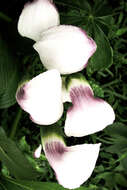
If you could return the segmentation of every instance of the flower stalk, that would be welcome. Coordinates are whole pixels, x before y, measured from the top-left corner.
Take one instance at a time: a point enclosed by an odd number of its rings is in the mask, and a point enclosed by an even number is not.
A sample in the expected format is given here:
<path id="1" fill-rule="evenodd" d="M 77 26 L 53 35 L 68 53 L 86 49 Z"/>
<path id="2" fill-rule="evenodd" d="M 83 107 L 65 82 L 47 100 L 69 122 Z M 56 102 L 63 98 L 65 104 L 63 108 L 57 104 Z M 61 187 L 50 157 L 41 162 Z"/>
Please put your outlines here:
<path id="1" fill-rule="evenodd" d="M 16 133 L 18 126 L 20 120 L 22 115 L 22 109 L 19 108 L 16 115 L 15 119 L 12 125 L 10 136 L 11 139 L 13 139 Z"/>

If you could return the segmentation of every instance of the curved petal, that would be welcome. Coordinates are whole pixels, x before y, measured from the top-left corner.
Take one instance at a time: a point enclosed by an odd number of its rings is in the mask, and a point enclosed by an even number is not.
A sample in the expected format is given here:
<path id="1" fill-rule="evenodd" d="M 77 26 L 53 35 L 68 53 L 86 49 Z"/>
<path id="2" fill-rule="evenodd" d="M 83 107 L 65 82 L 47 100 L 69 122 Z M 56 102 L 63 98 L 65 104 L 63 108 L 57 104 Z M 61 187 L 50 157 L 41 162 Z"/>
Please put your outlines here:
<path id="1" fill-rule="evenodd" d="M 87 85 L 83 84 L 73 87 L 70 91 L 70 95 L 72 102 L 73 106 L 67 111 L 67 115 L 66 117 L 64 130 L 66 135 L 69 136 L 80 137 L 95 133 L 96 132 L 103 130 L 106 126 L 112 124 L 115 119 L 115 115 L 113 110 L 111 106 L 105 101 L 99 98 L 95 98 L 93 94 L 93 92 L 91 88 L 88 84 L 88 82 Z"/>
<path id="2" fill-rule="evenodd" d="M 54 68 L 58 70 L 62 74 L 68 74 L 77 72 L 81 70 L 85 67 L 86 67 L 88 60 L 93 54 L 96 50 L 96 45 L 94 41 L 89 37 L 87 35 L 83 30 L 77 27 L 69 25 L 60 25 L 55 27 L 51 28 L 43 33 L 41 40 L 35 43 L 34 45 L 34 49 L 39 53 L 41 61 L 47 69 L 52 69 Z"/>
<path id="3" fill-rule="evenodd" d="M 38 41 L 40 38 L 41 33 L 49 28 L 54 26 L 59 25 L 60 21 L 59 20 L 59 16 L 58 12 L 52 2 L 53 1 L 45 0 L 35 0 L 32 2 L 30 2 L 25 5 L 19 18 L 18 25 L 18 32 L 19 32 L 21 36 L 27 37 L 36 41 Z"/>
<path id="4" fill-rule="evenodd" d="M 55 123 L 61 116 L 63 112 L 62 94 L 61 93 L 62 89 L 61 88 L 62 84 L 60 75 L 58 71 L 56 70 L 50 70 L 37 76 L 28 82 L 26 83 L 17 90 L 16 97 L 17 101 L 23 110 L 24 110 L 29 113 L 32 120 L 34 122 L 41 125 L 49 125 Z"/>
<path id="5" fill-rule="evenodd" d="M 38 146 L 34 153 L 34 157 L 37 158 L 39 158 L 41 154 L 42 149 L 42 145 L 40 143 L 39 148 Z"/>
<path id="6" fill-rule="evenodd" d="M 66 188 L 73 189 L 78 187 L 86 181 L 91 175 L 94 169 L 98 156 L 100 148 L 100 144 L 88 144 L 78 145 L 67 147 L 66 147 L 64 143 L 59 141 L 53 141 L 48 143 L 46 143 L 44 147 L 45 154 L 51 166 L 54 170 L 56 175 L 56 177 L 59 183 L 60 184 Z"/>

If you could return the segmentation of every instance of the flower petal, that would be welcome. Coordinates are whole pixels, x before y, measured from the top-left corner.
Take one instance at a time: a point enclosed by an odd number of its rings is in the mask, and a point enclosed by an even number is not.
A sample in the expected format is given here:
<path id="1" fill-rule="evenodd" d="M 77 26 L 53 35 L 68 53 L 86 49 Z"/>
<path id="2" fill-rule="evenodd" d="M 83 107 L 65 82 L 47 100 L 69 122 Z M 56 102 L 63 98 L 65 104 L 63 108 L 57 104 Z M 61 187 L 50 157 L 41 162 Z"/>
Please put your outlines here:
<path id="1" fill-rule="evenodd" d="M 49 28 L 54 26 L 59 25 L 60 21 L 59 20 L 59 16 L 58 12 L 52 2 L 53 1 L 45 0 L 34 0 L 34 2 L 30 2 L 25 5 L 19 18 L 18 25 L 18 30 L 21 36 L 27 37 L 36 41 L 38 41 L 40 38 L 41 33 Z"/>
<path id="2" fill-rule="evenodd" d="M 100 144 L 88 144 L 78 145 L 67 147 L 63 142 L 57 141 L 47 142 L 44 147 L 45 154 L 51 166 L 54 170 L 56 175 L 56 177 L 59 183 L 60 184 L 66 188 L 73 189 L 78 187 L 86 181 L 91 175 L 94 169 L 98 156 L 100 148 Z"/>
<path id="3" fill-rule="evenodd" d="M 34 153 L 34 157 L 37 158 L 39 158 L 41 154 L 42 146 L 40 143 L 39 148 L 38 146 Z"/>
<path id="4" fill-rule="evenodd" d="M 37 76 L 28 82 L 26 83 L 17 90 L 16 97 L 17 101 L 23 110 L 24 110 L 30 114 L 32 120 L 36 123 L 42 125 L 49 125 L 55 123 L 61 116 L 63 112 L 62 93 L 61 95 L 62 87 L 62 83 L 61 79 L 60 74 L 57 70 L 53 69 L 55 70 L 50 70 Z"/>
<path id="5" fill-rule="evenodd" d="M 83 30 L 77 27 L 69 25 L 61 25 L 51 28 L 44 32 L 43 33 L 41 40 L 35 43 L 34 45 L 34 49 L 39 53 L 41 61 L 47 69 L 52 69 L 54 68 L 58 70 L 62 74 L 68 74 L 77 72 L 81 70 L 85 67 L 86 67 L 88 60 L 93 54 L 96 50 L 96 45 L 94 41 L 89 37 L 87 35 Z"/>
<path id="6" fill-rule="evenodd" d="M 112 124 L 115 119 L 115 115 L 113 110 L 111 106 L 105 101 L 99 98 L 95 98 L 93 94 L 93 92 L 90 86 L 84 82 L 84 85 L 83 82 L 79 85 L 74 87 L 74 83 L 73 82 L 73 86 L 70 90 L 70 95 L 72 102 L 73 106 L 67 111 L 67 115 L 66 117 L 64 130 L 66 135 L 69 136 L 80 137 L 95 133 L 102 130 L 108 125 Z"/>

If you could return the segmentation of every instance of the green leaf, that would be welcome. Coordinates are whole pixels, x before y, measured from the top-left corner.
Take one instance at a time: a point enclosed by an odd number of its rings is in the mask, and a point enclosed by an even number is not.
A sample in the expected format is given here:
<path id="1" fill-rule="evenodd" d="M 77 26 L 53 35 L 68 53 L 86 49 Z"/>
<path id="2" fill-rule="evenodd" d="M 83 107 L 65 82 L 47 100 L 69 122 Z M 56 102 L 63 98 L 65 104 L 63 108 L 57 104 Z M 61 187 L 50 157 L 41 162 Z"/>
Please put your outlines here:
<path id="1" fill-rule="evenodd" d="M 126 173 L 127 171 L 127 156 L 120 161 L 120 162 Z M 127 145 L 127 144 L 126 143 L 126 145 Z M 127 152 L 126 153 L 127 155 Z"/>
<path id="2" fill-rule="evenodd" d="M 56 183 L 48 182 L 37 182 L 21 180 L 16 180 L 9 178 L 3 178 L 3 181 L 2 181 L 5 187 L 9 190 L 11 189 L 16 190 L 68 190 L 66 189 L 60 185 Z M 89 188 L 85 187 L 81 187 L 79 188 L 74 189 L 76 190 L 89 190 Z"/>
<path id="3" fill-rule="evenodd" d="M 11 22 L 13 20 L 11 18 L 6 15 L 2 12 L 0 12 L 0 19 L 2 19 L 7 22 Z"/>
<path id="4" fill-rule="evenodd" d="M 115 122 L 115 123 L 107 127 L 105 130 L 106 133 L 111 136 L 118 136 L 125 137 L 127 140 L 127 126 L 122 123 L 118 122 Z"/>
<path id="5" fill-rule="evenodd" d="M 0 190 L 8 190 L 2 183 L 1 181 L 0 184 Z"/>
<path id="6" fill-rule="evenodd" d="M 91 7 L 87 0 L 83 1 L 85 0 L 64 0 L 58 1 L 60 0 L 55 0 L 56 5 L 59 4 L 57 5 L 62 5 L 67 7 L 71 7 L 69 8 L 77 10 L 82 10 L 87 13 L 91 11 Z"/>
<path id="7" fill-rule="evenodd" d="M 61 23 L 64 24 L 68 24 L 78 26 L 82 23 L 82 18 L 79 16 L 63 15 L 62 15 L 61 19 Z M 84 17 L 84 19 L 85 19 L 85 18 Z"/>
<path id="8" fill-rule="evenodd" d="M 15 95 L 19 80 L 18 63 L 16 59 L 17 58 L 14 58 L 6 43 L 4 41 L 0 35 L 0 108 L 7 108 L 14 104 L 16 102 Z"/>
<path id="9" fill-rule="evenodd" d="M 111 7 L 110 8 L 110 4 L 108 4 L 106 0 L 101 1 L 103 0 L 96 0 L 94 3 L 94 5 L 92 11 L 93 15 L 98 16 L 105 16 L 110 15 L 113 11 Z"/>
<path id="10" fill-rule="evenodd" d="M 115 153 L 123 157 L 120 159 L 124 159 L 122 158 L 126 157 L 127 145 L 127 126 L 122 123 L 118 122 L 116 122 L 113 124 L 108 126 L 105 130 L 105 132 L 106 134 L 111 136 L 110 139 L 112 145 L 108 147 L 107 147 L 104 149 L 108 152 Z"/>
<path id="11" fill-rule="evenodd" d="M 108 35 L 109 32 L 113 26 L 114 22 L 114 20 L 112 16 L 113 15 L 106 15 L 108 16 L 95 17 L 94 20 L 95 22 L 105 34 L 106 35 Z"/>
<path id="12" fill-rule="evenodd" d="M 32 166 L 22 153 L 18 148 L 14 142 L 11 139 L 7 138 L 7 136 L 1 126 L 0 128 L 0 159 L 5 166 L 7 167 L 10 172 L 10 174 L 14 176 L 18 179 L 36 179 L 39 174 Z"/>
<path id="13" fill-rule="evenodd" d="M 6 22 L 5 19 L 1 19 L 0 22 L 1 29 L 0 34 L 0 108 L 7 108 L 14 104 L 16 102 L 15 97 L 15 93 L 17 89 L 19 81 L 24 74 L 19 71 L 19 67 L 21 67 L 21 61 L 19 62 L 17 54 L 27 54 L 28 57 L 28 53 L 29 54 L 33 56 L 35 52 L 32 46 L 34 42 L 32 40 L 25 38 L 21 37 L 18 33 L 17 28 L 17 23 L 15 23 L 11 21 Z"/>
<path id="14" fill-rule="evenodd" d="M 95 178 L 96 182 L 99 183 L 101 179 L 102 180 L 103 179 L 105 181 L 104 186 L 106 187 L 110 187 L 110 188 L 114 186 L 115 182 L 114 181 L 114 176 L 113 172 L 105 172 L 98 174 Z"/>
<path id="15" fill-rule="evenodd" d="M 110 65 L 111 67 L 113 55 L 112 54 L 112 50 L 108 40 L 103 31 L 95 24 L 91 25 L 93 26 L 93 37 L 97 45 L 97 49 L 93 56 L 91 57 L 90 62 L 88 65 L 87 69 L 91 69 L 94 73 L 94 71 L 103 70 L 109 67 Z"/>
<path id="16" fill-rule="evenodd" d="M 115 180 L 116 184 L 118 184 L 122 186 L 123 187 L 127 187 L 127 183 L 126 179 L 122 174 L 118 173 L 116 173 L 115 176 Z"/>
<path id="17" fill-rule="evenodd" d="M 76 4 L 77 2 L 77 8 L 78 6 L 81 11 L 83 8 L 84 13 L 88 13 L 87 14 L 91 13 L 92 9 L 90 3 L 90 1 L 84 0 L 86 1 L 82 0 L 75 0 Z"/>
<path id="18" fill-rule="evenodd" d="M 123 35 L 123 34 L 127 33 L 127 28 L 125 27 L 126 28 L 121 28 L 116 31 L 116 35 L 119 36 Z"/>
<path id="19" fill-rule="evenodd" d="M 30 152 L 30 147 L 27 143 L 24 135 L 20 140 L 19 143 L 19 147 L 22 152 Z"/>
<path id="20" fill-rule="evenodd" d="M 93 80 L 89 81 L 89 83 L 91 86 L 94 92 L 94 96 L 97 97 L 105 98 L 104 97 L 104 92 L 102 88 L 97 84 L 93 81 L 91 81 Z"/>
<path id="21" fill-rule="evenodd" d="M 119 154 L 123 154 L 124 152 L 127 148 L 127 139 L 121 138 L 119 137 L 118 139 L 118 137 L 114 139 L 112 137 L 113 142 L 111 143 L 114 144 L 110 146 L 105 148 L 105 151 L 112 153 L 115 153 L 119 155 Z"/>
<path id="22" fill-rule="evenodd" d="M 99 21 L 103 24 L 107 25 L 107 27 L 109 27 L 114 24 L 115 20 L 114 22 L 114 19 L 112 15 L 106 15 L 108 16 L 95 17 L 95 19 Z M 102 29 L 103 31 L 103 28 Z"/>

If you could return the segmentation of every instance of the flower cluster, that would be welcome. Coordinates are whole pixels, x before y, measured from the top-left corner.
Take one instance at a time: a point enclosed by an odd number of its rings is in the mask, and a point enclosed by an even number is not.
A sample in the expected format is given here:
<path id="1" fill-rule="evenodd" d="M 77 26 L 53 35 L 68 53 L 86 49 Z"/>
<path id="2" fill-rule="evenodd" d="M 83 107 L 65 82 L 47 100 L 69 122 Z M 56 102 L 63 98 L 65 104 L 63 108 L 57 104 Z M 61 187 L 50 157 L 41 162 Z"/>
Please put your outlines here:
<path id="1" fill-rule="evenodd" d="M 87 66 L 89 58 L 93 55 L 97 47 L 93 39 L 88 36 L 85 31 L 78 27 L 70 25 L 60 25 L 59 13 L 51 0 L 36 0 L 31 3 L 30 2 L 25 5 L 19 18 L 18 25 L 18 30 L 21 35 L 29 38 L 35 41 L 34 48 L 38 53 L 43 64 L 47 70 L 46 72 L 40 74 L 29 81 L 24 83 L 17 89 L 16 96 L 16 100 L 23 110 L 30 114 L 30 119 L 36 124 L 48 126 L 57 122 L 62 116 L 64 110 L 63 107 L 64 102 L 71 102 L 72 106 L 67 110 L 64 129 L 66 136 L 80 137 L 92 134 L 104 129 L 108 125 L 113 123 L 115 116 L 113 109 L 107 102 L 99 98 L 94 97 L 94 93 L 87 80 L 80 74 L 69 75 L 68 81 L 66 84 L 65 75 L 62 80 L 61 74 L 68 74 L 77 73 Z M 100 143 L 96 144 L 84 144 L 67 147 L 63 139 L 52 131 L 51 134 L 43 137 L 42 142 L 43 149 L 49 163 L 55 172 L 58 182 L 66 188 L 71 188 L 69 189 L 77 188 L 89 178 L 95 166 L 98 156 L 100 148 Z M 35 152 L 35 156 L 39 157 L 42 147 L 40 146 Z"/>

